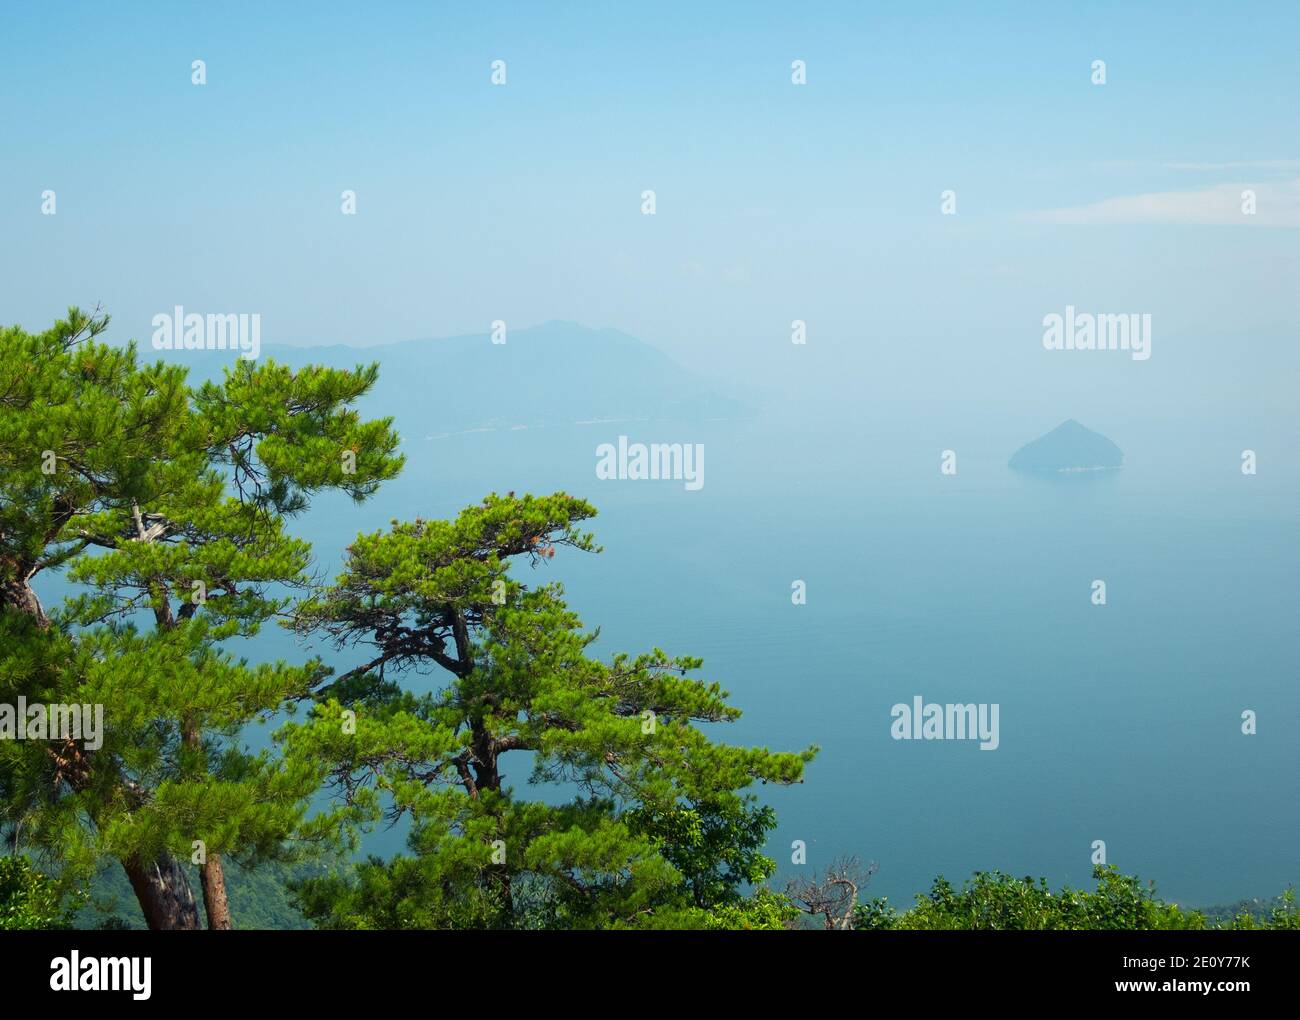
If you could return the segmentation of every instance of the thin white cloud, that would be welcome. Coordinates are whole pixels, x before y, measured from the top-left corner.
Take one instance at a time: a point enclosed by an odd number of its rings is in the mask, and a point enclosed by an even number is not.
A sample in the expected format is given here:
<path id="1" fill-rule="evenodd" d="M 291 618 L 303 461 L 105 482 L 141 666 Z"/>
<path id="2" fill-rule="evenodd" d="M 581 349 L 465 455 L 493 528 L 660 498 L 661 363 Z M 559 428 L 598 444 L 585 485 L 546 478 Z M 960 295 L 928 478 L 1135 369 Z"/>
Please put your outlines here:
<path id="1" fill-rule="evenodd" d="M 1289 172 L 1300 170 L 1300 160 L 1292 159 L 1281 159 L 1279 160 L 1235 161 L 1225 162 L 1169 162 L 1162 164 L 1166 169 L 1208 173 L 1221 172 L 1233 172 L 1245 170 Z"/>
<path id="2" fill-rule="evenodd" d="M 1147 159 L 1112 160 L 1092 161 L 1089 165 L 1095 169 L 1104 171 L 1165 170 L 1206 174 L 1250 172 L 1259 175 L 1272 176 L 1276 175 L 1287 176 L 1300 172 L 1300 159 L 1243 160 L 1214 162 L 1210 161 L 1172 160 L 1155 161 Z"/>
<path id="3" fill-rule="evenodd" d="M 1084 205 L 1032 212 L 1027 217 L 1035 222 L 1084 225 L 1103 224 L 1165 224 L 1300 227 L 1300 178 L 1288 182 L 1222 184 L 1193 190 L 1154 192 L 1110 198 Z M 1256 212 L 1251 216 L 1243 212 L 1244 192 L 1254 191 Z"/>

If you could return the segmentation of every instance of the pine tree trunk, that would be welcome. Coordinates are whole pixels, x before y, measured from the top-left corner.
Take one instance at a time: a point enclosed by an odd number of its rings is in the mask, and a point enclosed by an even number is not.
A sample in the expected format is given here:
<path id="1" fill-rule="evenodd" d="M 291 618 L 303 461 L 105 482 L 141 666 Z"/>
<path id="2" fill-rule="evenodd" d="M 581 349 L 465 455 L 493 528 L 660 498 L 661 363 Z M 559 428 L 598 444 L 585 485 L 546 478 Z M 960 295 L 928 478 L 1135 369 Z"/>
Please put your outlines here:
<path id="1" fill-rule="evenodd" d="M 150 930 L 198 930 L 200 926 L 198 911 L 186 874 L 178 862 L 169 855 L 162 855 L 155 860 L 146 864 L 133 861 L 123 861 L 122 865 L 129 879 Z"/>
<path id="2" fill-rule="evenodd" d="M 232 930 L 233 927 L 226 890 L 221 855 L 214 853 L 208 855 L 205 863 L 200 866 L 200 876 L 205 908 L 209 930 Z"/>
<path id="3" fill-rule="evenodd" d="M 197 930 L 200 926 L 197 908 L 185 873 L 176 860 L 168 855 L 162 855 L 157 860 L 147 863 L 122 861 L 122 865 L 143 912 L 146 922 L 151 930 Z M 0 609 L 11 607 L 29 615 L 41 629 L 49 628 L 49 621 L 39 600 L 29 582 L 30 571 L 11 560 L 0 563 Z M 68 778 L 75 789 L 81 789 L 83 777 Z"/>
<path id="4" fill-rule="evenodd" d="M 29 582 L 28 572 L 30 568 L 26 564 L 7 558 L 0 562 L 0 608 L 11 607 L 31 617 L 41 629 L 49 629 L 49 620 L 38 597 Z"/>
<path id="5" fill-rule="evenodd" d="M 220 854 L 205 852 L 205 861 L 200 866 L 200 881 L 209 930 L 229 930 L 233 929 Z M 187 747 L 197 750 L 202 747 L 202 733 L 190 719 L 182 723 L 182 740 Z"/>

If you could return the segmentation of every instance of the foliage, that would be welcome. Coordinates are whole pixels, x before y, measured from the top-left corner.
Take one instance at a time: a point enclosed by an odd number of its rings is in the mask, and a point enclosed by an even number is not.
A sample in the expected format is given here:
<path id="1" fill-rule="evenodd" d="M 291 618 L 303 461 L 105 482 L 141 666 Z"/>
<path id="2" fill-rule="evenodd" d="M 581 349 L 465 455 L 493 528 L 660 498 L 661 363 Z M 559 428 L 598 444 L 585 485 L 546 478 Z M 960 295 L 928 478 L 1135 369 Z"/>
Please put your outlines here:
<path id="1" fill-rule="evenodd" d="M 782 753 L 713 743 L 698 724 L 730 722 L 740 716 L 718 684 L 690 678 L 700 660 L 654 651 L 602 661 L 587 654 L 596 633 L 586 633 L 555 582 L 530 589 L 510 575 L 512 564 L 547 564 L 560 546 L 595 552 L 594 538 L 579 527 L 596 512 L 588 503 L 564 494 L 514 497 L 492 495 L 453 520 L 395 523 L 390 531 L 357 537 L 336 584 L 303 603 L 296 618 L 299 630 L 326 632 L 341 646 L 368 646 L 370 660 L 325 689 L 309 721 L 288 724 L 280 734 L 287 761 L 326 767 L 340 800 L 328 817 L 351 833 L 384 819 L 410 818 L 409 856 L 364 862 L 352 880 L 325 877 L 303 885 L 302 909 L 321 926 L 334 928 L 471 927 L 505 928 L 702 927 L 716 906 L 743 908 L 740 886 L 769 876 L 774 864 L 759 852 L 774 815 L 753 802 L 752 784 L 798 782 L 813 751 Z M 530 800 L 504 782 L 506 761 L 530 762 Z M 397 683 L 434 669 L 445 681 L 432 693 L 417 695 Z"/>
<path id="2" fill-rule="evenodd" d="M 120 349 L 97 342 L 108 320 L 70 308 L 67 319 L 38 335 L 11 326 L 0 331 L 0 633 L 0 700 L 103 706 L 105 731 L 101 748 L 82 742 L 4 741 L 0 749 L 0 811 L 14 836 L 88 879 L 106 858 L 132 866 L 143 881 L 164 872 L 179 879 L 153 891 L 174 901 L 163 923 L 193 926 L 177 864 L 202 844 L 209 865 L 226 853 L 252 860 L 281 853 L 289 832 L 310 837 L 301 824 L 308 798 L 323 778 L 308 768 L 287 768 L 238 744 L 242 727 L 307 697 L 325 674 L 320 663 L 250 665 L 225 649 L 230 640 L 250 636 L 285 610 L 292 590 L 309 584 L 310 548 L 285 530 L 288 518 L 303 511 L 316 491 L 335 488 L 361 500 L 401 467 L 389 420 L 363 422 L 350 406 L 372 386 L 377 368 L 291 370 L 271 362 L 235 361 L 221 381 L 189 386 L 185 368 L 173 363 L 139 364 L 133 344 Z M 47 615 L 31 588 L 33 577 L 60 571 L 83 588 L 59 610 Z"/>
<path id="3" fill-rule="evenodd" d="M 742 887 L 747 884 L 759 885 L 775 872 L 776 862 L 761 852 L 768 833 L 776 824 L 775 812 L 769 805 L 752 806 L 737 800 L 720 800 L 689 806 L 674 806 L 658 813 L 642 805 L 626 812 L 624 820 L 632 832 L 655 837 L 662 854 L 681 876 L 691 903 L 700 908 L 742 903 Z"/>
<path id="4" fill-rule="evenodd" d="M 69 911 L 55 882 L 32 865 L 24 855 L 0 855 L 0 931 L 51 929 L 63 929 L 69 927 Z"/>
<path id="5" fill-rule="evenodd" d="M 854 919 L 856 930 L 904 929 L 919 930 L 1152 930 L 1205 928 L 1204 916 L 1161 901 L 1150 886 L 1143 886 L 1137 877 L 1121 875 L 1114 866 L 1095 867 L 1096 891 L 1076 890 L 1066 887 L 1054 894 L 1043 879 L 1015 878 L 1000 872 L 977 872 L 957 891 L 943 876 L 935 880 L 928 895 L 918 895 L 914 908 L 900 914 L 880 899 L 859 906 Z"/>
<path id="6" fill-rule="evenodd" d="M 918 895 L 915 907 L 901 913 L 882 897 L 858 905 L 854 915 L 854 930 L 1198 930 L 1210 928 L 1276 930 L 1297 930 L 1300 924 L 1294 888 L 1289 888 L 1265 910 L 1253 912 L 1242 907 L 1231 920 L 1217 916 L 1209 922 L 1204 911 L 1188 910 L 1160 899 L 1150 884 L 1144 886 L 1137 877 L 1122 875 L 1112 866 L 1094 868 L 1095 890 L 1076 890 L 1066 887 L 1052 894 L 1043 879 L 1015 878 L 999 872 L 977 872 L 958 890 L 940 876 L 927 895 Z"/>
<path id="7" fill-rule="evenodd" d="M 1273 903 L 1262 917 L 1247 910 L 1241 910 L 1226 927 L 1238 930 L 1300 930 L 1300 907 L 1297 903 L 1295 887 L 1288 887 Z"/>
<path id="8" fill-rule="evenodd" d="M 706 927 L 710 929 L 743 930 L 784 930 L 793 928 L 800 915 L 799 909 L 784 895 L 761 887 L 752 896 L 716 906 L 710 911 Z"/>

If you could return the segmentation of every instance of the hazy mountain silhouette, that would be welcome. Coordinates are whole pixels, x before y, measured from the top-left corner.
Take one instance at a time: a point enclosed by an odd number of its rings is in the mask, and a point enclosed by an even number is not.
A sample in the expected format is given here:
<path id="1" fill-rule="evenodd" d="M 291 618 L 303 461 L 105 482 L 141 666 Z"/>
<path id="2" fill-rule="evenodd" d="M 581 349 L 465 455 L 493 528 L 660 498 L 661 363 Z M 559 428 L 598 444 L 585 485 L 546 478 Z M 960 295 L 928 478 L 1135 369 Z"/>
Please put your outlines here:
<path id="1" fill-rule="evenodd" d="M 504 344 L 493 344 L 488 333 L 441 339 L 423 339 L 361 348 L 338 345 L 302 347 L 265 344 L 261 355 L 296 368 L 313 363 L 345 368 L 378 360 L 381 377 L 366 402 L 367 412 L 396 416 L 406 427 L 431 433 L 608 420 L 667 419 L 685 421 L 745 417 L 752 413 L 746 403 L 721 392 L 716 385 L 686 370 L 654 347 L 616 329 L 592 329 L 573 322 L 553 321 L 529 328 L 508 331 Z M 235 358 L 226 352 L 188 352 L 180 357 L 169 352 L 153 352 L 147 341 L 141 345 L 142 356 L 181 360 L 198 377 L 217 377 Z"/>

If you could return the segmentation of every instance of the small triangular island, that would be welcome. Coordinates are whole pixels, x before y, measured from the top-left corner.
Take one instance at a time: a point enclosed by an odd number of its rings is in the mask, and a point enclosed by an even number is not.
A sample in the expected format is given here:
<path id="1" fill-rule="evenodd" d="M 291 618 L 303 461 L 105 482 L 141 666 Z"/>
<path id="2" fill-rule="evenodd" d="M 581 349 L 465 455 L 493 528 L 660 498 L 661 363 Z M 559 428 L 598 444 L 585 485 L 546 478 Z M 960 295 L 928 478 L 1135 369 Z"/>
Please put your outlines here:
<path id="1" fill-rule="evenodd" d="M 1108 438 L 1070 418 L 1046 434 L 1021 447 L 1010 459 L 1009 466 L 1015 470 L 1033 473 L 1066 473 L 1116 470 L 1122 467 L 1124 456 L 1119 447 Z"/>

